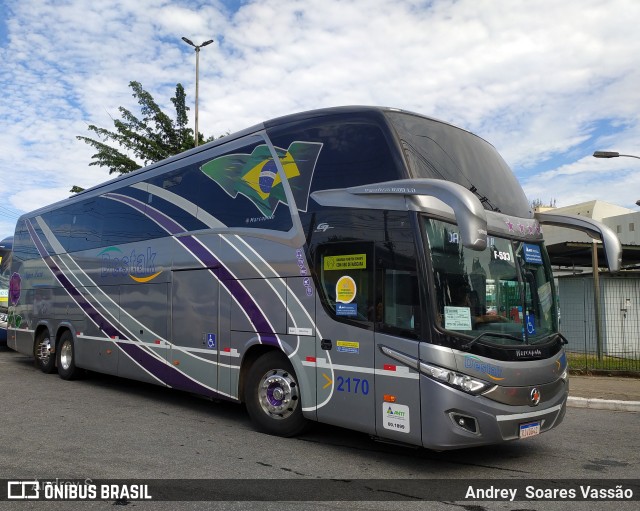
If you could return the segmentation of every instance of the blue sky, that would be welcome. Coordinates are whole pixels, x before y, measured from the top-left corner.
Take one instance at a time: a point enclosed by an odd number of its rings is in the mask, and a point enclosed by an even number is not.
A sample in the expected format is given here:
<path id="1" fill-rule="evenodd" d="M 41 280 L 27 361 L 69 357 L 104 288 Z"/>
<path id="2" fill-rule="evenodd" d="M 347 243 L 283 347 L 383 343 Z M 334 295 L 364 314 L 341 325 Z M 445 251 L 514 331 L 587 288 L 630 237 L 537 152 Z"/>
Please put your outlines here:
<path id="1" fill-rule="evenodd" d="M 559 207 L 598 198 L 631 209 L 640 197 L 640 160 L 628 158 L 599 160 L 592 157 L 593 150 L 612 150 L 640 156 L 640 3 L 636 0 L 393 0 L 252 0 L 242 1 L 100 0 L 0 0 L 0 174 L 5 192 L 0 208 L 0 238 L 12 233 L 17 215 L 68 196 L 71 185 L 92 186 L 110 178 L 105 169 L 88 166 L 93 150 L 75 137 L 88 134 L 87 124 L 111 128 L 119 106 L 136 107 L 127 83 L 138 80 L 167 111 L 177 82 L 184 84 L 191 107 L 194 98 L 195 52 L 180 39 L 183 35 L 198 43 L 212 38 L 216 42 L 200 51 L 200 132 L 215 136 L 295 111 L 350 104 L 365 104 L 397 107 L 439 118 L 475 132 L 495 145 L 511 166 L 530 200 L 555 201 Z"/>

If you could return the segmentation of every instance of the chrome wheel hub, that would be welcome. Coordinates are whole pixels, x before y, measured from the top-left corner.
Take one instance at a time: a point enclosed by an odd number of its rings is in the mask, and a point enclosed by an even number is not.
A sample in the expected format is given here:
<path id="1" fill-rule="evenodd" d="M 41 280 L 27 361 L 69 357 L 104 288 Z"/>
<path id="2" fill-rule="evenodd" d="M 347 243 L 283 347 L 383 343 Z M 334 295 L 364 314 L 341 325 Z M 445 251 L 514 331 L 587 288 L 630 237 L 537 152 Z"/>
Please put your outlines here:
<path id="1" fill-rule="evenodd" d="M 64 370 L 68 370 L 71 366 L 73 354 L 72 350 L 72 346 L 70 342 L 64 342 L 61 347 L 60 356 L 60 364 Z"/>
<path id="2" fill-rule="evenodd" d="M 42 364 L 42 365 L 46 365 L 49 361 L 51 354 L 51 349 L 50 339 L 47 337 L 38 344 L 37 349 L 36 355 Z"/>
<path id="3" fill-rule="evenodd" d="M 299 398 L 298 387 L 291 373 L 287 371 L 279 369 L 270 371 L 263 376 L 258 389 L 259 394 L 258 397 L 260 404 L 265 413 L 277 419 L 285 419 L 291 415 L 297 407 Z"/>

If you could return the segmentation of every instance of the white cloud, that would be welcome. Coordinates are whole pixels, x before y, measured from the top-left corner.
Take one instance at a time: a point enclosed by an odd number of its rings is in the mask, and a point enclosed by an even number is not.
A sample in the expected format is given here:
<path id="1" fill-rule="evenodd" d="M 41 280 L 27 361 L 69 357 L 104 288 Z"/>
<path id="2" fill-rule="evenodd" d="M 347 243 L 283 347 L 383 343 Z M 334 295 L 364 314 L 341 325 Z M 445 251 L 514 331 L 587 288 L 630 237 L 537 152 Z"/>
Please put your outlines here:
<path id="1" fill-rule="evenodd" d="M 346 104 L 375 104 L 398 107 L 438 117 L 478 133 L 495 145 L 518 174 L 530 198 L 546 198 L 550 193 L 561 203 L 598 198 L 623 205 L 634 204 L 635 161 L 596 160 L 588 156 L 593 149 L 612 149 L 639 155 L 640 125 L 637 57 L 640 53 L 640 3 L 633 0 L 541 0 L 534 2 L 523 0 L 401 0 L 391 3 L 385 0 L 259 0 L 240 3 L 235 13 L 221 2 L 153 0 L 54 1 L 26 0 L 12 4 L 6 20 L 9 40 L 0 50 L 2 96 L 0 100 L 0 178 L 12 184 L 4 201 L 24 211 L 62 197 L 73 183 L 87 187 L 110 178 L 104 169 L 88 166 L 92 150 L 74 137 L 87 134 L 87 124 L 110 127 L 120 105 L 136 110 L 128 83 L 139 80 L 163 108 L 169 109 L 176 82 L 182 82 L 193 102 L 195 52 L 179 39 L 185 35 L 197 44 L 211 38 L 216 42 L 200 51 L 200 131 L 217 135 L 295 111 Z M 0 217 L 0 236 L 11 231 L 11 221 Z M 622 126 L 613 133 L 601 130 L 604 124 Z"/>

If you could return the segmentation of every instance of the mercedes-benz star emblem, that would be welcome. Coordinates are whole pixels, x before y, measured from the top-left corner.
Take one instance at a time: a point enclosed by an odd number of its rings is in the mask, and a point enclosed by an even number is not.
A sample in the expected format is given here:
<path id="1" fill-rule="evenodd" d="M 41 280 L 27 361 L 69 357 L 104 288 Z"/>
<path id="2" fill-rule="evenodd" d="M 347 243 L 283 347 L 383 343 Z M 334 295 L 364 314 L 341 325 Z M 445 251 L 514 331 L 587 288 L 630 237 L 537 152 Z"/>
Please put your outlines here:
<path id="1" fill-rule="evenodd" d="M 532 388 L 531 392 L 530 393 L 530 399 L 533 406 L 537 406 L 539 403 L 541 398 L 541 394 L 539 390 L 536 388 Z"/>

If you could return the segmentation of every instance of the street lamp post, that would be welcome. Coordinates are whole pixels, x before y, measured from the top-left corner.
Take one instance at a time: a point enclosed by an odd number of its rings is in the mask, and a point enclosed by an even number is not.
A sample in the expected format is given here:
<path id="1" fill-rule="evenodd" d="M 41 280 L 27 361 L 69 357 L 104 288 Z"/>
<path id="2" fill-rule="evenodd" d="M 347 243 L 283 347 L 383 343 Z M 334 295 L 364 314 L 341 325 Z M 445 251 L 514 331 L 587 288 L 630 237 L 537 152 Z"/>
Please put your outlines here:
<path id="1" fill-rule="evenodd" d="M 196 72 L 195 95 L 195 131 L 194 135 L 195 141 L 195 146 L 198 147 L 198 106 L 199 84 L 199 53 L 201 48 L 210 44 L 214 42 L 213 40 L 206 41 L 199 45 L 195 45 L 191 40 L 185 37 L 182 37 L 182 40 L 191 46 L 194 47 L 196 55 Z"/>
<path id="2" fill-rule="evenodd" d="M 597 352 L 598 361 L 602 361 L 602 343 L 601 334 L 600 311 L 600 290 L 598 274 L 597 249 L 595 240 L 592 249 L 592 259 L 594 282 L 594 297 L 595 317 Z M 621 154 L 619 152 L 611 151 L 595 151 L 592 157 L 609 159 L 607 158 L 627 157 L 640 159 L 640 156 Z M 635 203 L 640 206 L 640 200 Z"/>

